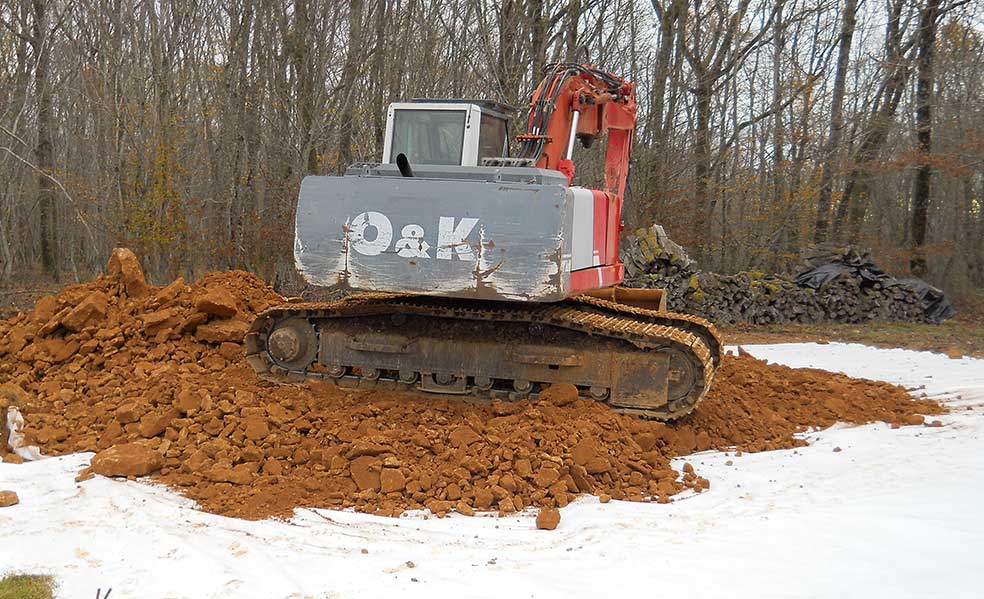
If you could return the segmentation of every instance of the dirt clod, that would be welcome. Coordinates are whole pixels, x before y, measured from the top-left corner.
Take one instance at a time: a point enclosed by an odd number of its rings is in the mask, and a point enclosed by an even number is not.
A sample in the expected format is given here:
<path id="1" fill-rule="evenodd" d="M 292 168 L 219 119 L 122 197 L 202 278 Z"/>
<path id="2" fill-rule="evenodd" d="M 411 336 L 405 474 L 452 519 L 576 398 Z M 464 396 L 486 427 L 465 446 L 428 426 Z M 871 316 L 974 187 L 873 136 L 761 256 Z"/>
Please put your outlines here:
<path id="1" fill-rule="evenodd" d="M 404 475 L 399 469 L 389 468 L 384 468 L 380 474 L 380 491 L 383 493 L 389 493 L 403 490 L 406 486 L 406 480 Z"/>
<path id="2" fill-rule="evenodd" d="M 136 443 L 128 443 L 111 447 L 99 452 L 92 458 L 90 467 L 92 472 L 105 476 L 136 476 L 145 476 L 158 470 L 162 467 L 164 459 L 160 453 L 148 446 Z"/>
<path id="3" fill-rule="evenodd" d="M 61 324 L 70 331 L 77 332 L 88 326 L 98 324 L 106 315 L 109 300 L 105 293 L 99 291 L 95 291 L 87 296 L 84 300 L 62 317 Z"/>
<path id="4" fill-rule="evenodd" d="M 475 430 L 469 426 L 460 426 L 451 431 L 448 440 L 453 447 L 467 447 L 481 438 Z"/>
<path id="5" fill-rule="evenodd" d="M 561 515 L 559 510 L 555 508 L 541 508 L 537 514 L 536 519 L 536 525 L 537 529 L 548 530 L 552 530 L 556 529 L 561 519 Z"/>
<path id="6" fill-rule="evenodd" d="M 9 507 L 15 505 L 19 503 L 19 498 L 17 494 L 13 491 L 5 490 L 0 490 L 0 508 Z"/>
<path id="7" fill-rule="evenodd" d="M 219 344 L 227 342 L 236 343 L 241 343 L 245 334 L 248 329 L 248 323 L 238 320 L 222 320 L 215 322 L 211 322 L 197 326 L 195 330 L 195 337 L 202 341 L 214 344 Z"/>
<path id="8" fill-rule="evenodd" d="M 563 406 L 572 403 L 578 399 L 579 393 L 577 387 L 572 384 L 566 383 L 559 383 L 551 385 L 544 390 L 540 397 L 540 401 L 548 402 L 558 406 Z"/>
<path id="9" fill-rule="evenodd" d="M 209 290 L 203 295 L 196 300 L 195 307 L 199 312 L 224 318 L 228 318 L 234 316 L 238 310 L 236 304 L 235 299 L 229 291 L 221 287 L 217 287 Z"/>
<path id="10" fill-rule="evenodd" d="M 123 248 L 115 248 L 107 265 L 107 274 L 120 280 L 128 297 L 138 299 L 144 297 L 150 289 L 145 279 L 144 273 L 137 257 L 131 250 Z"/>
<path id="11" fill-rule="evenodd" d="M 39 300 L 34 310 L 0 323 L 0 397 L 19 407 L 26 421 L 26 439 L 49 455 L 96 450 L 92 468 L 119 476 L 153 476 L 194 500 L 205 510 L 249 519 L 290 515 L 297 506 L 353 509 L 394 516 L 408 509 L 429 509 L 436 514 L 563 508 L 580 493 L 595 493 L 603 503 L 612 500 L 667 502 L 682 490 L 704 491 L 711 485 L 688 464 L 680 474 L 671 467 L 672 458 L 699 450 L 760 451 L 805 445 L 796 433 L 840 423 L 907 422 L 913 415 L 942 413 L 938 403 L 913 399 L 900 387 L 820 371 L 771 365 L 747 355 L 725 357 L 706 399 L 691 416 L 670 425 L 616 414 L 602 404 L 574 397 L 569 386 L 555 385 L 537 401 L 477 403 L 369 389 L 342 389 L 319 381 L 281 386 L 257 379 L 243 357 L 242 337 L 254 315 L 285 300 L 252 274 L 238 271 L 211 273 L 190 284 L 180 280 L 160 289 L 147 284 L 129 252 L 116 252 L 106 275 Z M 66 317 L 88 300 L 96 308 L 71 327 L 63 325 Z"/>

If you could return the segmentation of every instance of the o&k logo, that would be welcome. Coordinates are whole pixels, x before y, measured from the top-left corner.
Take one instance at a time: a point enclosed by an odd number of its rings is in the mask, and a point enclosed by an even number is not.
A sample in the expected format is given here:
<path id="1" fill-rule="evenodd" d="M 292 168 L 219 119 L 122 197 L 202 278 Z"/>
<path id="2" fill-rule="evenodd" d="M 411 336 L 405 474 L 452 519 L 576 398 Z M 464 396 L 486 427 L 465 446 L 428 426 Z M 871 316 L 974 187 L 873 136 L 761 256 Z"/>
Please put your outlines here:
<path id="1" fill-rule="evenodd" d="M 433 258 L 451 260 L 456 255 L 461 260 L 475 260 L 474 252 L 467 239 L 480 219 L 467 217 L 459 219 L 455 224 L 455 217 L 439 216 L 436 248 L 426 241 L 424 228 L 418 224 L 407 224 L 401 228 L 399 237 L 393 245 L 394 233 L 393 224 L 386 215 L 372 210 L 357 215 L 346 224 L 345 234 L 351 248 L 362 255 L 375 256 L 389 250 L 391 246 L 397 255 L 407 258 Z"/>

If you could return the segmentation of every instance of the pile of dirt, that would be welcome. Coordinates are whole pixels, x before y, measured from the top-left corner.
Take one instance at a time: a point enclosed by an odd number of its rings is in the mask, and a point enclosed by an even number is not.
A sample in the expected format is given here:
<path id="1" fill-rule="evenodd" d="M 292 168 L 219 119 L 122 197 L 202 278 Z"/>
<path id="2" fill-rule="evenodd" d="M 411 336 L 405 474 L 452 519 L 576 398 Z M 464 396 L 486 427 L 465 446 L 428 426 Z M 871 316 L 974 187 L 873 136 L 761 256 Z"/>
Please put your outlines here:
<path id="1" fill-rule="evenodd" d="M 711 448 L 754 451 L 802 446 L 795 433 L 837 422 L 917 423 L 920 414 L 940 413 L 939 404 L 912 398 L 900 387 L 811 370 L 796 370 L 768 364 L 746 355 L 726 357 L 707 400 L 689 417 L 675 424 L 648 422 L 613 413 L 602 405 L 581 399 L 565 385 L 556 385 L 539 401 L 475 403 L 429 395 L 406 395 L 387 391 L 340 389 L 323 382 L 278 385 L 258 380 L 243 359 L 240 340 L 249 320 L 258 312 L 284 299 L 248 272 L 211 273 L 191 286 L 180 280 L 160 289 L 147 285 L 131 252 L 116 251 L 105 276 L 40 300 L 32 311 L 0 323 L 0 385 L 27 421 L 27 438 L 48 454 L 97 450 L 92 469 L 111 475 L 135 476 L 150 472 L 211 511 L 246 518 L 289 515 L 296 506 L 351 508 L 394 516 L 408 509 L 427 508 L 436 513 L 514 512 L 530 506 L 562 507 L 583 492 L 616 499 L 665 502 L 685 488 L 700 491 L 711 485 L 688 465 L 680 474 L 669 466 L 673 457 Z"/>

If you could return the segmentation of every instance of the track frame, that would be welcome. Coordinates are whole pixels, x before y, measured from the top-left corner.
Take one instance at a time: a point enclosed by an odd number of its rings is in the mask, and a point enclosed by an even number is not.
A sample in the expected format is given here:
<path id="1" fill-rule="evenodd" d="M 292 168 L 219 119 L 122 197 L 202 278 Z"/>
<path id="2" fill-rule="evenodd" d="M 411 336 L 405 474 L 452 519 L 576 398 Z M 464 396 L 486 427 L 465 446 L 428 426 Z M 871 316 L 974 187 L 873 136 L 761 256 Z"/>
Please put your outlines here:
<path id="1" fill-rule="evenodd" d="M 505 400 L 534 399 L 552 382 L 573 382 L 585 398 L 603 402 L 616 411 L 659 420 L 673 420 L 689 414 L 706 394 L 720 360 L 721 342 L 713 325 L 698 317 L 644 309 L 584 295 L 550 305 L 494 302 L 470 302 L 466 305 L 450 298 L 367 292 L 329 303 L 290 303 L 269 309 L 256 318 L 244 340 L 249 363 L 260 377 L 277 382 L 319 380 L 350 388 L 382 387 L 400 390 L 444 393 Z M 308 321 L 318 337 L 318 358 L 306 364 L 276 359 L 268 344 L 279 323 Z M 470 373 L 465 366 L 484 355 L 493 357 Z M 520 343 L 524 328 L 530 339 L 542 338 L 543 343 Z"/>

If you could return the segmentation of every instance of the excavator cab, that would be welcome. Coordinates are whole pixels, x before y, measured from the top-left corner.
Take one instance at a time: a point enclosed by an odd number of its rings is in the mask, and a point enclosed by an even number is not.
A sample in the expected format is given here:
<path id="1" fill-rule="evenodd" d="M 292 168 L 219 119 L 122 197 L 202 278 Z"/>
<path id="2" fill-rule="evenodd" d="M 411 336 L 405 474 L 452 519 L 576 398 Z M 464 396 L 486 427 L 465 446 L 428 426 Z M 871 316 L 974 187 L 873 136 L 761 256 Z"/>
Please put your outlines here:
<path id="1" fill-rule="evenodd" d="M 508 133 L 510 117 L 516 109 L 494 101 L 468 99 L 452 100 L 415 99 L 409 102 L 391 104 L 388 111 L 383 157 L 383 163 L 396 163 L 399 154 L 404 154 L 411 165 L 472 166 L 483 165 L 483 160 L 508 157 Z"/>

